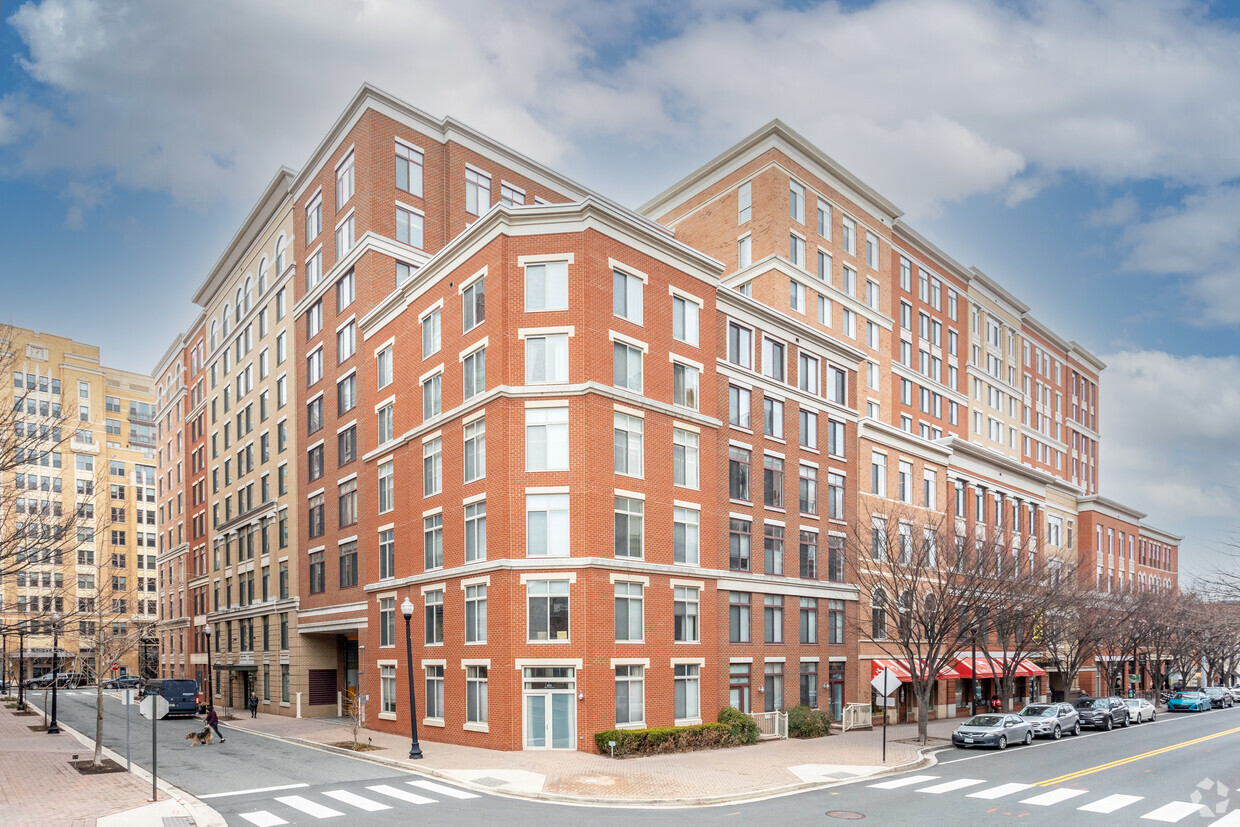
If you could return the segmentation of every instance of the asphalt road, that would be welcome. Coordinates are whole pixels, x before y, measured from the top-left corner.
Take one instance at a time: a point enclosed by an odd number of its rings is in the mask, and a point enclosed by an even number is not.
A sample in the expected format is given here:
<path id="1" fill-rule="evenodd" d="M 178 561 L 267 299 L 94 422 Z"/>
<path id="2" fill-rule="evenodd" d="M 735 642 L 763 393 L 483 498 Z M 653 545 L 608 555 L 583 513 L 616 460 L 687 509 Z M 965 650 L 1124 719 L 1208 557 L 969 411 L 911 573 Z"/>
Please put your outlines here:
<path id="1" fill-rule="evenodd" d="M 583 818 L 597 824 L 713 824 L 723 820 L 830 824 L 837 818 L 887 825 L 972 825 L 1017 820 L 1037 824 L 1207 824 L 1240 825 L 1240 708 L 1196 714 L 1161 715 L 1156 723 L 1014 747 L 1004 751 L 942 750 L 937 765 L 912 772 L 753 803 L 677 810 L 643 808 L 581 807 L 524 800 L 467 790 L 436 779 L 261 736 L 225 729 L 226 743 L 192 748 L 183 735 L 201 723 L 167 719 L 158 723 L 160 776 L 204 800 L 238 827 L 275 827 L 282 824 L 348 824 L 403 825 L 420 816 L 448 824 L 472 824 L 499 819 L 577 826 Z M 60 720 L 93 736 L 94 690 L 61 692 Z M 105 745 L 124 755 L 124 709 L 114 697 L 105 699 Z M 130 721 L 132 758 L 139 766 L 150 767 L 150 724 L 134 710 Z M 1211 808 L 1207 818 L 1197 801 Z"/>

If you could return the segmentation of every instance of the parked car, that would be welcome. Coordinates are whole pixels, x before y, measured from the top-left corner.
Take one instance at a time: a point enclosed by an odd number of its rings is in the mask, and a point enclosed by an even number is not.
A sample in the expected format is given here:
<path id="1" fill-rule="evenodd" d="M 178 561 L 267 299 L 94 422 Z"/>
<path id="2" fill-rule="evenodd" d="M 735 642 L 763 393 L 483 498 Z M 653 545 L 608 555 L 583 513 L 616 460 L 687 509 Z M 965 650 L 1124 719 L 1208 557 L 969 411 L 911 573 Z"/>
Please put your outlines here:
<path id="1" fill-rule="evenodd" d="M 169 702 L 168 716 L 195 716 L 198 711 L 198 694 L 199 690 L 197 682 L 191 679 L 152 679 L 146 683 L 146 694 L 160 694 Z"/>
<path id="2" fill-rule="evenodd" d="M 1210 699 L 1213 708 L 1229 708 L 1233 707 L 1235 702 L 1230 691 L 1223 687 L 1219 686 L 1208 686 L 1203 690 Z"/>
<path id="3" fill-rule="evenodd" d="M 1136 698 L 1126 699 L 1131 721 L 1132 719 L 1133 723 L 1140 723 L 1146 720 L 1153 722 L 1156 718 L 1157 711 L 1155 706 L 1147 700 Z"/>
<path id="4" fill-rule="evenodd" d="M 1068 703 L 1055 703 L 1051 704 L 1032 704 L 1025 707 L 1018 715 L 1030 724 L 1035 736 L 1048 736 L 1056 740 L 1060 739 L 1064 733 L 1079 735 L 1081 731 L 1080 719 L 1076 710 Z"/>
<path id="5" fill-rule="evenodd" d="M 143 683 L 141 678 L 135 675 L 125 675 L 103 681 L 103 689 L 127 689 L 125 688 L 140 689 Z"/>
<path id="6" fill-rule="evenodd" d="M 961 749 L 972 746 L 993 746 L 1001 750 L 1006 749 L 1009 744 L 1018 742 L 1027 745 L 1033 742 L 1034 734 L 1032 726 L 1020 716 L 1013 714 L 979 714 L 970 718 L 954 731 L 952 737 L 953 744 Z"/>
<path id="7" fill-rule="evenodd" d="M 1192 690 L 1173 693 L 1168 702 L 1168 712 L 1189 711 L 1201 712 L 1208 711 L 1212 708 L 1211 698 L 1203 692 Z"/>
<path id="8" fill-rule="evenodd" d="M 1114 726 L 1128 727 L 1129 717 L 1128 707 L 1121 698 L 1112 696 L 1104 698 L 1083 697 L 1077 700 L 1074 707 L 1078 713 L 1082 725 L 1110 731 Z"/>
<path id="9" fill-rule="evenodd" d="M 49 672 L 37 677 L 26 679 L 24 685 L 29 689 L 52 689 L 53 681 L 58 688 L 77 688 L 85 682 L 85 677 L 80 673 L 59 673 L 54 676 Z"/>

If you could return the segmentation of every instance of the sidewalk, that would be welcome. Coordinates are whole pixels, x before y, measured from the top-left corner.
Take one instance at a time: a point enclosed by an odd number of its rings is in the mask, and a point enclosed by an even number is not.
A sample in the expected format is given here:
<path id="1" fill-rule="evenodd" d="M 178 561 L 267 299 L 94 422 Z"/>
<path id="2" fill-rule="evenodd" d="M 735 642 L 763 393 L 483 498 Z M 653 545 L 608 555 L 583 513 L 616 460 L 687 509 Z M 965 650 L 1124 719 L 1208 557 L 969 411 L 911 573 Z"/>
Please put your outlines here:
<path id="1" fill-rule="evenodd" d="M 85 827 L 165 827 L 169 825 L 223 824 L 213 811 L 200 806 L 191 808 L 161 785 L 159 800 L 151 803 L 150 776 L 136 767 L 133 774 L 118 772 L 95 775 L 81 775 L 72 764 L 73 756 L 88 762 L 93 755 L 93 743 L 62 724 L 59 736 L 35 731 L 31 727 L 44 725 L 43 712 L 28 699 L 28 708 L 37 714 L 23 715 L 0 704 L 0 789 L 0 824 L 49 824 Z M 105 748 L 104 756 L 116 760 L 121 758 Z"/>
<path id="2" fill-rule="evenodd" d="M 292 718 L 261 714 L 256 720 L 243 715 L 223 725 L 236 729 L 325 748 L 390 765 L 408 768 L 486 790 L 561 801 L 638 805 L 707 803 L 754 798 L 827 785 L 917 766 L 928 751 L 919 744 L 901 742 L 917 738 L 916 723 L 889 726 L 886 761 L 882 760 L 882 729 L 852 731 L 819 739 L 768 741 L 746 747 L 619 760 L 584 752 L 488 750 L 420 740 L 423 760 L 409 761 L 410 738 L 361 729 L 358 739 L 379 749 L 359 754 L 327 745 L 351 740 L 352 734 L 348 718 Z M 929 722 L 930 738 L 948 739 L 960 719 Z"/>

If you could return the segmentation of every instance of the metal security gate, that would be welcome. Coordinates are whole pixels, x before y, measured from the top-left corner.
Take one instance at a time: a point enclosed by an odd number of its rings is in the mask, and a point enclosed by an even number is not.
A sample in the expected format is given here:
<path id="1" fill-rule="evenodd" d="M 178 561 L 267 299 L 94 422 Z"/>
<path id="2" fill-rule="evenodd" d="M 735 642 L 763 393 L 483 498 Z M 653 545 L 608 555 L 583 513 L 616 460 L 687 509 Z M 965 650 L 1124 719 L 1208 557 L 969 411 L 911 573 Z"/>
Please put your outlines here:
<path id="1" fill-rule="evenodd" d="M 752 716 L 757 724 L 759 731 L 759 740 L 784 739 L 788 738 L 788 716 L 786 712 L 780 711 L 752 713 Z"/>

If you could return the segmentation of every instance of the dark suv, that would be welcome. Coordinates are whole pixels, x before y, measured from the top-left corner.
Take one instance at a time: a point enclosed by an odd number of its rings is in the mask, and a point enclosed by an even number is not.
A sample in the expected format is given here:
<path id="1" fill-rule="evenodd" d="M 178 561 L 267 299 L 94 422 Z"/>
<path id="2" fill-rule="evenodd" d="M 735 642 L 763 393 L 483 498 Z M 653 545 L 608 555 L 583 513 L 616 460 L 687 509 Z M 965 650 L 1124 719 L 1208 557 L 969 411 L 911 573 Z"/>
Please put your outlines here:
<path id="1" fill-rule="evenodd" d="M 1083 697 L 1077 700 L 1074 706 L 1079 716 L 1081 725 L 1104 730 L 1110 730 L 1115 726 L 1127 727 L 1129 723 L 1129 712 L 1126 704 L 1120 697 L 1112 697 L 1103 698 Z"/>

